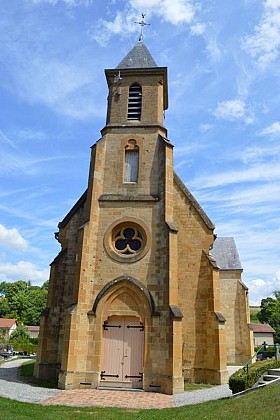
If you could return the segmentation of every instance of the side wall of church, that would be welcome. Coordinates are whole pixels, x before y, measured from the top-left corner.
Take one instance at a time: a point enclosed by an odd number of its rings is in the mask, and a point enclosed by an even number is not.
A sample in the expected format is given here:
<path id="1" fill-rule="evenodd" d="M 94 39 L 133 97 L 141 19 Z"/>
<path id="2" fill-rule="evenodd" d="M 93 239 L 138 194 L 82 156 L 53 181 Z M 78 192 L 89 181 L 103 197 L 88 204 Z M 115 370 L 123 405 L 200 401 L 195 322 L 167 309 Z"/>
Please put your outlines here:
<path id="1" fill-rule="evenodd" d="M 212 266 L 207 256 L 214 239 L 212 229 L 208 228 L 196 210 L 182 191 L 174 184 L 174 207 L 175 217 L 178 227 L 178 276 L 179 306 L 183 314 L 182 326 L 183 334 L 183 368 L 185 380 L 192 382 L 224 383 L 227 381 L 225 335 L 224 324 L 217 319 L 216 312 L 220 312 L 220 290 L 218 270 Z"/>
<path id="2" fill-rule="evenodd" d="M 220 271 L 221 294 L 222 300 L 222 312 L 226 319 L 226 332 L 228 363 L 232 363 L 245 364 L 249 359 L 253 353 L 253 346 L 252 331 L 250 331 L 248 324 L 250 320 L 248 300 L 248 293 L 241 281 L 241 273 L 237 271 Z"/>
<path id="3" fill-rule="evenodd" d="M 84 209 L 80 207 L 80 210 L 74 214 L 65 227 L 61 228 L 59 232 L 59 242 L 61 243 L 62 249 L 51 265 L 47 306 L 41 318 L 40 329 L 40 335 L 37 358 L 40 362 L 35 365 L 34 376 L 43 379 L 56 379 L 61 366 L 62 354 L 62 348 L 64 337 L 64 330 L 65 322 L 72 307 L 76 300 L 74 289 L 77 282 L 76 274 L 77 266 L 76 260 L 77 246 L 77 242 L 79 233 L 78 229 L 84 221 Z"/>

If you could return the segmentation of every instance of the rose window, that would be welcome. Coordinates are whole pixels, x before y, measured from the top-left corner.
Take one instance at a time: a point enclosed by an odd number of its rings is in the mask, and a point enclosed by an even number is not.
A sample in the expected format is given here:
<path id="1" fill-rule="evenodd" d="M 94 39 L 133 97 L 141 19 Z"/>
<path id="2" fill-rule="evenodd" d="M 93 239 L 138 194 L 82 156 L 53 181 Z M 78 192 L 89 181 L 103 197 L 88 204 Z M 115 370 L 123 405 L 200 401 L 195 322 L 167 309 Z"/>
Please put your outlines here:
<path id="1" fill-rule="evenodd" d="M 135 254 L 141 250 L 143 246 L 143 236 L 139 229 L 135 227 L 124 227 L 116 231 L 113 237 L 113 241 L 114 247 L 118 253 L 125 255 L 131 255 Z"/>

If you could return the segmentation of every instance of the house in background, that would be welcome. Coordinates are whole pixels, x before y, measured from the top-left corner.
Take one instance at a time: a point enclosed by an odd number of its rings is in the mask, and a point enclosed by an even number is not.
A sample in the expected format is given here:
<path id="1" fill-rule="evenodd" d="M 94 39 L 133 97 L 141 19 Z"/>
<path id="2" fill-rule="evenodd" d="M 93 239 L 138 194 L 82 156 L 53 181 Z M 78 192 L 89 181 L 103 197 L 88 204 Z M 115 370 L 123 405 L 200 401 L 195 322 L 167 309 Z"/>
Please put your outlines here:
<path id="1" fill-rule="evenodd" d="M 250 329 L 253 333 L 253 336 L 254 346 L 259 346 L 266 342 L 266 344 L 270 345 L 274 345 L 274 335 L 275 331 L 270 325 L 265 323 L 263 324 L 256 324 L 252 323 L 248 325 Z"/>
<path id="2" fill-rule="evenodd" d="M 10 319 L 0 318 L 0 333 L 2 333 L 6 330 L 7 338 L 11 336 L 12 332 L 17 328 L 17 323 L 16 319 Z"/>
<path id="3" fill-rule="evenodd" d="M 39 330 L 41 328 L 38 326 L 26 326 L 27 329 L 29 334 L 30 338 L 38 338 L 39 334 Z"/>

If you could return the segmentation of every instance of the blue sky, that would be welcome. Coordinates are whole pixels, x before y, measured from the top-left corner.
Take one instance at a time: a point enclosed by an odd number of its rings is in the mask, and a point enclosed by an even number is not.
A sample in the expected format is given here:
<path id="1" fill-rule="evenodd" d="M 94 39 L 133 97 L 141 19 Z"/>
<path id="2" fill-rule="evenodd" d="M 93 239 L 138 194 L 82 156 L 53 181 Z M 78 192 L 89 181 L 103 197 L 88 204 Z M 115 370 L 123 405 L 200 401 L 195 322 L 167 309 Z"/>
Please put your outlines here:
<path id="1" fill-rule="evenodd" d="M 169 138 L 174 145 L 175 169 L 215 224 L 217 236 L 234 236 L 244 270 L 243 281 L 250 287 L 250 304 L 259 304 L 261 299 L 280 289 L 280 142 L 280 117 L 279 113 L 280 93 L 280 0 L 236 0 L 232 1 L 200 0 L 1 0 L 0 9 L 0 87 L 1 91 L 0 136 L 0 281 L 31 280 L 32 284 L 41 284 L 48 278 L 49 264 L 60 249 L 53 235 L 59 222 L 86 188 L 91 145 L 100 138 L 100 131 L 105 124 L 107 88 L 104 73 L 104 68 L 114 68 L 137 42 L 140 27 L 133 22 L 141 20 L 141 12 L 146 13 L 146 22 L 152 24 L 144 29 L 144 41 L 158 65 L 168 67 L 169 81 L 169 105 L 165 121 Z"/>

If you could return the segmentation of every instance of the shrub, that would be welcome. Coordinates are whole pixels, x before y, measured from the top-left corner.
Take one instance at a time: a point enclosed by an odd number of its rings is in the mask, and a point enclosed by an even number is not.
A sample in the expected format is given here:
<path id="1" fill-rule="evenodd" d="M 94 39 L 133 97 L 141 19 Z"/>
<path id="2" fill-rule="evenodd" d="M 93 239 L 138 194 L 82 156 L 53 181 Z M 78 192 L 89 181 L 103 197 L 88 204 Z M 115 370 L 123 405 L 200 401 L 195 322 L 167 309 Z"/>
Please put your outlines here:
<path id="1" fill-rule="evenodd" d="M 259 379 L 262 375 L 270 369 L 276 368 L 280 368 L 280 360 L 267 360 L 263 361 L 259 361 L 249 367 L 248 373 L 241 369 L 236 372 L 230 376 L 229 381 L 229 388 L 232 390 L 233 394 L 240 392 L 252 387 Z"/>

